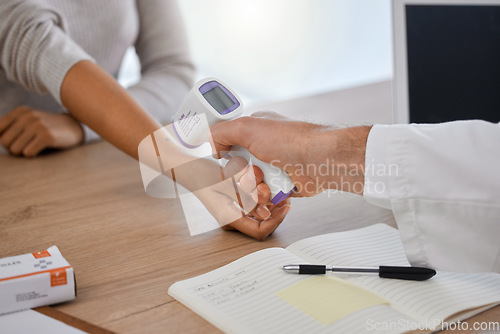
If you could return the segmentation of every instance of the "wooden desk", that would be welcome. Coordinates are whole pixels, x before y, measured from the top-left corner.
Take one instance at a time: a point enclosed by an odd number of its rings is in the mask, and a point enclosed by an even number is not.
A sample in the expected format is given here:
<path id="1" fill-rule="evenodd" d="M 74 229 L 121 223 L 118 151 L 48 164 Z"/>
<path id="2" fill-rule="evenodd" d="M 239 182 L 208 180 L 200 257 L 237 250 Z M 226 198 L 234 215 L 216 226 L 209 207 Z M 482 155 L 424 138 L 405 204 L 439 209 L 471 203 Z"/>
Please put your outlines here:
<path id="1" fill-rule="evenodd" d="M 284 246 L 303 238 L 319 234 L 362 227 L 379 221 L 396 226 L 391 211 L 372 206 L 356 195 L 339 193 L 323 194 L 312 199 L 293 200 L 291 211 L 285 221 L 267 241 L 259 242 L 236 232 L 214 231 L 191 238 L 178 200 L 151 199 L 144 193 L 138 163 L 103 141 L 64 152 L 55 153 L 31 159 L 0 156 L 0 257 L 27 253 L 57 245 L 65 257 L 75 268 L 79 295 L 75 301 L 55 306 L 62 312 L 107 329 L 122 333 L 206 333 L 217 332 L 216 328 L 167 295 L 167 289 L 174 282 L 212 270 L 247 254 L 267 247 Z M 361 110 L 372 110 L 386 117 L 385 122 L 390 122 L 390 116 L 382 111 L 390 112 L 390 82 L 381 83 L 359 88 L 358 92 L 367 93 L 358 97 L 352 90 L 336 92 L 290 103 L 272 105 L 272 109 L 299 114 L 307 107 L 307 116 L 325 121 L 329 117 L 345 122 L 362 121 Z M 500 307 L 475 317 L 479 319 L 492 321 L 500 319 Z M 318 114 L 325 111 L 329 114 Z"/>

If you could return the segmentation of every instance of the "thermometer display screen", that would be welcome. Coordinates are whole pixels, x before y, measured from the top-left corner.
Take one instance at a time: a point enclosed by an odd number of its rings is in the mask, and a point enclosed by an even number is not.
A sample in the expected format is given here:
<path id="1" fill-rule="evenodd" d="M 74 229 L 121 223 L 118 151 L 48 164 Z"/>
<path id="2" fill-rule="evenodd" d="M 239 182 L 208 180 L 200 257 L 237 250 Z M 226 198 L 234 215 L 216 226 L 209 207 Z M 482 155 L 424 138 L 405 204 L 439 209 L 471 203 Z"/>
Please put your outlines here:
<path id="1" fill-rule="evenodd" d="M 227 109 L 235 104 L 231 98 L 218 86 L 217 86 L 212 89 L 203 94 L 202 94 L 208 103 L 220 114 Z"/>

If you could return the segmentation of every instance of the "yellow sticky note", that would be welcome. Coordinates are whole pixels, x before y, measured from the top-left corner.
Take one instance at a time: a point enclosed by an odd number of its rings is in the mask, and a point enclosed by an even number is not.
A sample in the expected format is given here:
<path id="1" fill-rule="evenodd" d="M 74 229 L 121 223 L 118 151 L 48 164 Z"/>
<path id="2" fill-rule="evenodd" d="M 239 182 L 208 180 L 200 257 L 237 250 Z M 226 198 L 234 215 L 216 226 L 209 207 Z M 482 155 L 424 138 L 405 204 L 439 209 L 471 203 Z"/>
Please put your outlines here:
<path id="1" fill-rule="evenodd" d="M 370 306 L 382 304 L 390 304 L 385 299 L 344 280 L 335 277 L 321 276 L 315 276 L 294 284 L 276 293 L 276 295 L 308 315 L 325 325 L 329 325 L 354 312 Z"/>

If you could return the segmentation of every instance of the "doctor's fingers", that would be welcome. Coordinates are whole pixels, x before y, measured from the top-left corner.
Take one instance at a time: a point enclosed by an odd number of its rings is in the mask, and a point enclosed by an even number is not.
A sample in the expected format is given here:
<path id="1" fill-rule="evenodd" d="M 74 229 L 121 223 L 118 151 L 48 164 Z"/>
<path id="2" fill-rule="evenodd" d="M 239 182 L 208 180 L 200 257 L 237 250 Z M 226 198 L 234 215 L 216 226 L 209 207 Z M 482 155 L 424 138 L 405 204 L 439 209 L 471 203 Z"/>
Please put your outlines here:
<path id="1" fill-rule="evenodd" d="M 212 193 L 214 197 L 219 199 L 220 201 L 212 203 L 214 207 L 218 207 L 216 211 L 225 211 L 226 201 L 222 201 L 222 199 L 226 198 L 232 202 L 236 203 L 239 206 L 246 212 L 252 211 L 256 206 L 258 202 L 258 196 L 257 189 L 250 193 L 243 190 L 236 181 L 241 178 L 240 174 L 244 174 L 246 170 L 244 170 L 234 176 L 205 188 L 199 190 L 207 191 Z"/>
<path id="2" fill-rule="evenodd" d="M 250 193 L 242 189 L 240 185 L 236 184 L 235 192 L 235 196 L 230 196 L 244 211 L 250 215 L 264 220 L 269 218 L 271 214 L 270 210 L 267 208 L 266 204 L 269 203 L 269 199 L 270 195 L 267 195 L 267 198 L 263 199 L 264 204 L 260 204 L 258 199 L 260 195 L 258 189 L 255 189 Z M 231 191 L 226 191 L 227 196 Z"/>
<path id="3" fill-rule="evenodd" d="M 271 214 L 270 210 L 266 206 L 270 201 L 271 194 L 268 186 L 262 182 L 264 176 L 260 168 L 253 166 L 248 166 L 246 160 L 240 157 L 234 157 L 229 160 L 223 171 L 225 177 L 234 177 L 233 189 L 228 188 L 230 184 L 226 181 L 224 184 L 225 190 L 219 190 L 228 196 L 237 203 L 243 210 L 251 215 L 264 220 L 268 218 Z"/>
<path id="4" fill-rule="evenodd" d="M 271 199 L 271 192 L 269 186 L 263 182 L 264 176 L 262 170 L 256 166 L 250 166 L 240 179 L 239 182 L 239 186 L 245 193 L 250 194 L 254 194 L 256 191 L 257 197 L 257 203 L 264 205 L 269 204 Z"/>
<path id="5" fill-rule="evenodd" d="M 248 149 L 256 137 L 255 130 L 258 129 L 258 123 L 254 117 L 244 116 L 232 120 L 215 123 L 210 127 L 210 131 L 212 139 L 211 143 L 212 147 L 212 154 L 214 157 L 219 159 L 226 156 L 231 149 L 231 146 L 238 145 Z"/>
<path id="6" fill-rule="evenodd" d="M 236 184 L 236 189 L 238 200 L 238 204 L 247 212 L 251 215 L 261 219 L 267 219 L 271 214 L 267 206 L 270 202 L 271 193 L 269 188 L 265 183 L 261 182 L 263 175 L 261 170 L 254 166 L 250 166 Z"/>
<path id="7" fill-rule="evenodd" d="M 271 195 L 269 187 L 263 182 L 264 176 L 262 170 L 256 166 L 248 165 L 247 161 L 240 157 L 235 157 L 230 159 L 224 168 L 224 177 L 229 177 L 233 176 L 239 187 L 238 191 L 242 191 L 248 194 L 257 194 L 257 198 L 254 199 L 260 204 L 269 204 Z"/>
<path id="8" fill-rule="evenodd" d="M 236 177 L 238 181 L 243 175 L 246 171 L 248 166 L 248 163 L 244 158 L 240 157 L 231 157 L 226 164 L 223 169 L 224 177 L 227 178 L 232 177 Z"/>

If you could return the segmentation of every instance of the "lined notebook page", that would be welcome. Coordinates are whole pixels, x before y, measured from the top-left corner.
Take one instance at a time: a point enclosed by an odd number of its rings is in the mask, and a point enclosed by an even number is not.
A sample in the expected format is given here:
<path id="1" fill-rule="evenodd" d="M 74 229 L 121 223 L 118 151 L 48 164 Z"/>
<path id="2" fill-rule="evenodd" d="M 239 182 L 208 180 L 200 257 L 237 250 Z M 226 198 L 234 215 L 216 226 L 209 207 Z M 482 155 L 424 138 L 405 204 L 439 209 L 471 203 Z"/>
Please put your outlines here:
<path id="1" fill-rule="evenodd" d="M 377 224 L 363 228 L 349 231 L 326 234 L 301 240 L 292 244 L 286 249 L 300 257 L 311 263 L 336 265 L 341 266 L 377 266 L 384 265 L 409 266 L 409 263 L 405 255 L 403 246 L 397 230 L 385 224 Z"/>
<path id="2" fill-rule="evenodd" d="M 278 332 L 297 333 L 313 332 L 318 333 L 367 333 L 366 319 L 375 322 L 395 322 L 410 319 L 385 305 L 372 306 L 351 314 L 330 325 L 324 325 L 275 295 L 279 291 L 293 284 L 309 278 L 305 276 L 286 273 L 281 269 L 283 265 L 293 263 L 304 263 L 304 260 L 281 248 L 270 248 L 246 256 L 225 266 L 203 275 L 173 284 L 169 290 L 169 294 L 205 318 L 223 331 L 234 333 L 274 333 Z"/>
<path id="3" fill-rule="evenodd" d="M 381 279 L 376 276 L 348 275 L 340 276 L 385 298 L 390 301 L 393 308 L 413 318 L 423 321 L 444 320 L 461 311 L 481 306 L 500 302 L 500 274 L 494 273 L 462 274 L 456 273 L 440 272 L 430 280 L 421 282 Z M 342 266 L 409 265 L 397 230 L 384 224 L 379 224 L 353 231 L 329 234 L 310 238 L 299 241 L 286 248 L 309 262 Z"/>
<path id="4" fill-rule="evenodd" d="M 458 312 L 490 304 L 494 305 L 500 302 L 500 274 L 492 273 L 464 274 L 444 272 L 440 272 L 430 280 L 421 282 L 394 280 L 387 280 L 374 277 L 359 277 L 349 280 L 354 283 L 378 294 L 383 296 L 392 303 L 394 308 L 419 320 L 433 323 L 437 320 L 445 320 L 449 319 L 456 320 L 452 316 Z"/>

